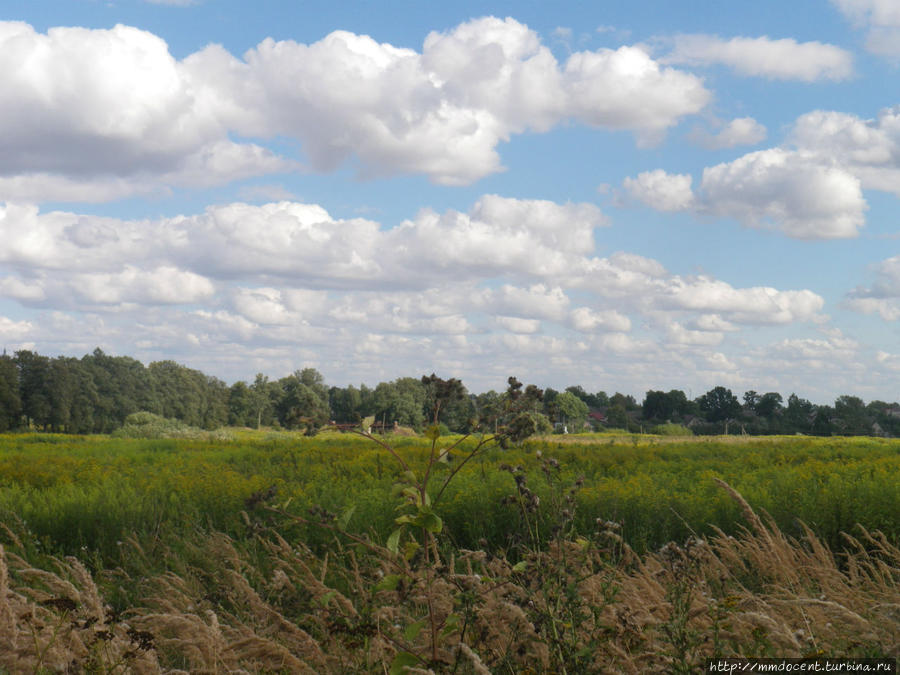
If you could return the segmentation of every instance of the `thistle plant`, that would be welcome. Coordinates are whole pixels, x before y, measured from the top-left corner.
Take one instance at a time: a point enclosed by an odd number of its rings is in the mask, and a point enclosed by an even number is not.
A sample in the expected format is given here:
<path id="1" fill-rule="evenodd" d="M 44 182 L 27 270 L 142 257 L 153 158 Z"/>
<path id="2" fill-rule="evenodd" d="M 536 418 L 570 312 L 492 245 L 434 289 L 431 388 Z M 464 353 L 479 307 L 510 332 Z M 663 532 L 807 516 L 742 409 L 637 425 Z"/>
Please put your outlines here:
<path id="1" fill-rule="evenodd" d="M 424 433 L 430 444 L 424 468 L 417 471 L 387 439 L 370 433 L 375 417 L 364 418 L 356 433 L 378 445 L 395 461 L 399 474 L 391 495 L 397 500 L 395 527 L 382 546 L 348 531 L 346 527 L 355 507 L 351 504 L 341 517 L 324 518 L 318 510 L 313 519 L 288 514 L 282 509 L 273 509 L 303 523 L 313 522 L 347 538 L 380 558 L 386 567 L 384 574 L 371 589 L 373 593 L 401 591 L 418 595 L 422 606 L 422 616 L 404 626 L 395 626 L 385 634 L 396 650 L 390 672 L 401 672 L 408 667 L 428 667 L 455 662 L 468 653 L 464 647 L 463 637 L 468 626 L 469 611 L 455 612 L 455 603 L 464 607 L 471 598 L 459 586 L 454 562 L 443 560 L 439 538 L 445 529 L 438 505 L 447 488 L 466 465 L 489 448 L 505 448 L 523 441 L 538 430 L 537 411 L 542 400 L 542 391 L 533 385 L 525 386 L 514 377 L 508 378 L 508 387 L 498 409 L 487 412 L 470 421 L 471 431 L 445 444 L 441 430 L 441 413 L 466 395 L 461 381 L 453 378 L 445 380 L 433 374 L 421 378 L 431 401 L 429 424 Z M 461 602 L 446 604 L 447 595 L 457 596 Z"/>

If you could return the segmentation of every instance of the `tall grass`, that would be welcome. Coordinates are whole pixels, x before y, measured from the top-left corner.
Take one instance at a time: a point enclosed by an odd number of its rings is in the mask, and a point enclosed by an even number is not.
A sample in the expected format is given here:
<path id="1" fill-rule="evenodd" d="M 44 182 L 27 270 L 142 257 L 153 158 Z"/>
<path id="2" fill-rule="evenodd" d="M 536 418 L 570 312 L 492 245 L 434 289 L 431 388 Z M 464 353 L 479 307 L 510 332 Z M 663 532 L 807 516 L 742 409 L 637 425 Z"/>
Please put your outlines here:
<path id="1" fill-rule="evenodd" d="M 883 532 L 896 544 L 900 528 L 900 442 L 881 439 L 822 439 L 789 437 L 754 439 L 684 439 L 597 435 L 585 441 L 553 437 L 528 441 L 521 449 L 488 451 L 459 472 L 443 497 L 442 516 L 448 534 L 457 545 L 475 549 L 483 539 L 493 548 L 507 548 L 511 506 L 500 504 L 509 487 L 509 477 L 496 470 L 500 464 L 519 465 L 533 474 L 531 487 L 541 498 L 550 499 L 556 483 L 585 478 L 576 493 L 578 528 L 588 529 L 597 518 L 621 523 L 624 540 L 638 552 L 654 550 L 671 540 L 682 541 L 692 534 L 711 535 L 717 528 L 734 535 L 741 521 L 740 509 L 716 486 L 715 479 L 723 479 L 772 516 L 779 529 L 792 536 L 802 536 L 801 520 L 832 548 L 843 546 L 842 534 L 858 524 Z M 0 436 L 0 514 L 17 514 L 34 534 L 59 554 L 76 554 L 86 545 L 115 560 L 119 542 L 130 532 L 152 534 L 163 528 L 181 529 L 199 527 L 242 537 L 246 528 L 238 515 L 252 495 L 272 488 L 290 512 L 303 514 L 314 505 L 339 514 L 352 504 L 356 507 L 348 526 L 383 540 L 393 527 L 394 504 L 385 497 L 398 474 L 389 457 L 371 443 L 347 434 L 311 439 L 295 435 L 240 432 L 231 440 L 120 439 L 42 435 Z M 416 469 L 428 461 L 428 447 L 422 438 L 396 438 L 396 450 Z M 316 548 L 329 541 L 319 528 L 296 524 L 290 533 Z M 552 481 L 539 470 L 539 455 L 558 458 L 561 472 Z"/>
<path id="2" fill-rule="evenodd" d="M 697 672 L 706 657 L 753 656 L 803 657 L 816 656 L 897 657 L 900 653 L 900 550 L 883 535 L 858 528 L 844 539 L 847 550 L 838 557 L 808 529 L 795 539 L 755 512 L 738 492 L 724 483 L 718 488 L 740 510 L 745 526 L 735 538 L 720 532 L 639 556 L 621 540 L 617 524 L 605 521 L 581 535 L 561 530 L 541 548 L 526 549 L 519 563 L 487 550 L 452 547 L 427 566 L 364 540 L 338 538 L 322 554 L 281 536 L 281 529 L 247 518 L 261 529 L 241 542 L 222 534 L 182 534 L 177 551 L 157 539 L 150 550 L 133 537 L 126 543 L 128 564 L 92 575 L 77 558 L 29 560 L 23 534 L 5 526 L 0 539 L 0 627 L 0 667 L 12 672 L 277 672 L 334 674 L 379 672 L 458 673 L 594 673 Z M 127 587 L 131 602 L 126 611 L 114 612 L 108 600 Z M 435 599 L 432 609 L 440 631 L 429 631 L 424 621 L 427 598 Z M 168 572 L 144 575 L 158 556 L 172 561 Z M 546 517 L 559 521 L 566 516 L 555 506 Z"/>
<path id="3" fill-rule="evenodd" d="M 391 451 L 350 435 L 306 440 L 289 434 L 235 434 L 234 440 L 3 437 L 0 445 L 0 668 L 13 672 L 108 672 L 509 673 L 694 672 L 707 656 L 898 656 L 900 627 L 899 443 L 867 439 L 648 439 L 631 435 L 532 440 L 516 450 L 485 450 L 452 476 L 435 514 L 424 493 L 433 470 L 440 485 L 474 446 L 475 439 L 461 443 L 444 463 L 436 451 L 455 440 L 390 439 Z M 396 463 L 420 477 L 402 477 Z"/>

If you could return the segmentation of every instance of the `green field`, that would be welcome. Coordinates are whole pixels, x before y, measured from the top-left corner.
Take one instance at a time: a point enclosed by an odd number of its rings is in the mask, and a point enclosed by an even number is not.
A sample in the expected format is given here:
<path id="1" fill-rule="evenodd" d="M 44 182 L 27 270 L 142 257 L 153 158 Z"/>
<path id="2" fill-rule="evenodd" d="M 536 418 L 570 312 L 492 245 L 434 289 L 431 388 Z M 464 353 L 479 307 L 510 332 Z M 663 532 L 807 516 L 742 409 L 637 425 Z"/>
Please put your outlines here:
<path id="1" fill-rule="evenodd" d="M 742 522 L 739 508 L 713 480 L 718 477 L 736 489 L 756 508 L 767 511 L 785 533 L 799 534 L 798 518 L 832 546 L 840 545 L 840 534 L 858 524 L 883 531 L 896 541 L 900 528 L 900 441 L 865 438 L 820 438 L 796 437 L 673 439 L 645 436 L 594 436 L 533 439 L 517 450 L 492 449 L 468 464 L 453 480 L 439 507 L 451 538 L 459 546 L 472 547 L 483 538 L 493 547 L 503 547 L 513 510 L 500 505 L 504 497 L 515 492 L 512 477 L 496 468 L 503 463 L 523 466 L 533 490 L 548 500 L 583 476 L 584 482 L 576 492 L 577 522 L 584 529 L 598 518 L 621 522 L 627 542 L 639 551 L 658 548 L 670 540 L 681 541 L 693 533 L 708 534 L 712 525 L 732 534 Z M 231 441 L 117 439 L 98 436 L 0 435 L 0 512 L 21 517 L 34 534 L 62 553 L 75 553 L 85 546 L 109 555 L 126 533 L 201 526 L 239 536 L 246 499 L 275 485 L 277 503 L 291 499 L 289 510 L 303 513 L 314 504 L 337 513 L 356 505 L 348 529 L 388 536 L 395 513 L 390 492 L 399 470 L 392 458 L 374 443 L 352 434 L 327 434 L 312 438 L 289 434 L 243 432 Z M 425 438 L 396 438 L 393 443 L 414 468 L 425 466 L 429 444 Z M 556 458 L 561 469 L 549 477 L 539 470 L 539 456 Z M 299 535 L 314 544 L 321 534 L 314 529 Z"/>
<path id="2" fill-rule="evenodd" d="M 0 586 L 10 588 L 11 616 L 25 617 L 11 629 L 24 650 L 1 668 L 53 669 L 65 659 L 106 672 L 245 668 L 253 672 L 317 672 L 382 672 L 380 664 L 428 666 L 434 672 L 476 672 L 479 658 L 495 672 L 521 672 L 522 663 L 541 664 L 533 672 L 606 672 L 597 659 L 618 658 L 625 673 L 662 657 L 673 672 L 690 672 L 705 655 L 894 655 L 900 618 L 891 614 L 900 597 L 900 441 L 868 438 L 749 437 L 674 438 L 632 435 L 595 435 L 535 438 L 513 449 L 487 448 L 460 468 L 438 500 L 439 487 L 474 448 L 474 438 L 461 442 L 447 462 L 431 462 L 432 443 L 420 437 L 384 437 L 396 454 L 359 435 L 329 433 L 310 438 L 294 434 L 237 430 L 212 440 L 137 439 L 36 434 L 0 436 L 0 536 L 7 558 L 0 568 Z M 430 503 L 421 509 L 397 491 L 401 460 L 420 478 L 431 465 Z M 500 643 L 490 626 L 515 619 L 528 637 L 522 644 Z M 153 647 L 136 643 L 135 625 L 153 636 Z M 460 438 L 442 436 L 433 447 L 438 452 Z M 409 524 L 400 536 L 395 519 L 404 514 Z M 106 603 L 109 615 L 97 624 L 97 608 Z M 723 480 L 747 502 L 718 483 Z"/>

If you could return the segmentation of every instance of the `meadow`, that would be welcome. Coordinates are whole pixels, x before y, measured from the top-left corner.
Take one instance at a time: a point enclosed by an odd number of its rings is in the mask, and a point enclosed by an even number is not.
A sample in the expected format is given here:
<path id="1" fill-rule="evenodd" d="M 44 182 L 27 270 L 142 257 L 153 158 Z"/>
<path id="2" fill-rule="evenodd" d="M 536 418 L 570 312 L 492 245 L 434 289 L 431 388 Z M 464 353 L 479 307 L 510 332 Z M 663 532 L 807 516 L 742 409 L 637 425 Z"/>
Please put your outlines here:
<path id="1" fill-rule="evenodd" d="M 0 587 L 9 595 L 0 622 L 19 648 L 17 659 L 0 665 L 55 669 L 68 660 L 109 672 L 243 668 L 257 672 L 406 672 L 520 672 L 524 662 L 535 672 L 641 672 L 651 658 L 663 659 L 672 672 L 690 672 L 704 655 L 895 655 L 900 616 L 900 441 L 874 438 L 744 437 L 675 438 L 622 434 L 532 438 L 516 448 L 486 447 L 462 466 L 476 439 L 385 437 L 390 449 L 354 434 L 324 433 L 312 438 L 287 433 L 235 430 L 212 438 L 146 439 L 30 434 L 0 436 L 0 513 L 5 551 Z M 512 622 L 523 637 L 505 641 L 490 627 Z M 430 475 L 426 502 L 412 488 Z M 437 487 L 453 474 L 439 498 Z"/>
<path id="2" fill-rule="evenodd" d="M 509 474 L 497 470 L 501 464 L 523 467 L 536 494 L 549 501 L 580 478 L 583 482 L 575 493 L 577 524 L 584 529 L 598 518 L 621 523 L 625 540 L 640 553 L 695 534 L 709 534 L 715 526 L 732 535 L 743 522 L 739 507 L 714 483 L 716 478 L 726 481 L 758 509 L 766 510 L 785 533 L 800 534 L 799 519 L 830 545 L 840 545 L 840 532 L 850 532 L 856 524 L 885 532 L 896 541 L 900 528 L 900 441 L 866 438 L 758 437 L 715 437 L 696 439 L 601 434 L 531 439 L 520 448 L 487 450 L 458 473 L 448 489 L 440 509 L 454 544 L 471 548 L 484 538 L 492 549 L 504 548 L 513 510 L 500 504 L 516 485 Z M 0 514 L 22 518 L 31 532 L 55 552 L 73 554 L 86 547 L 109 558 L 126 535 L 198 526 L 241 536 L 243 522 L 240 515 L 251 495 L 273 488 L 279 503 L 290 500 L 289 511 L 303 513 L 315 505 L 336 513 L 355 507 L 347 527 L 382 539 L 390 533 L 395 515 L 390 493 L 399 472 L 394 460 L 378 445 L 353 434 L 324 434 L 310 438 L 296 434 L 237 432 L 231 440 L 140 439 L 29 434 L 0 436 Z M 428 458 L 428 439 L 397 437 L 392 443 L 413 468 L 421 470 Z M 539 470 L 542 458 L 553 457 L 561 467 L 550 476 Z M 314 527 L 297 535 L 313 545 L 323 537 Z"/>

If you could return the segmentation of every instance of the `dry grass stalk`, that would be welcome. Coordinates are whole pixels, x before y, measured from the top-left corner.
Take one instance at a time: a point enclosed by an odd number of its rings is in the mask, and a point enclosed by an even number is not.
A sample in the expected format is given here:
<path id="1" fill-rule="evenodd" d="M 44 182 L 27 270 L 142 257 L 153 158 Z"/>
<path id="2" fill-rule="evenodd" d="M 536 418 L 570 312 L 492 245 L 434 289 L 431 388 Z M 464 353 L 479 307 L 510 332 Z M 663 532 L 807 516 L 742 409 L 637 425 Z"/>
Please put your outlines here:
<path id="1" fill-rule="evenodd" d="M 0 641 L 5 646 L 0 652 L 0 669 L 9 672 L 78 672 L 82 671 L 148 673 L 160 672 L 154 651 L 139 646 L 130 625 L 124 622 L 110 622 L 99 591 L 92 578 L 82 564 L 74 558 L 54 562 L 57 572 L 33 568 L 21 558 L 7 552 L 0 544 Z"/>
<path id="2" fill-rule="evenodd" d="M 15 672 L 100 665 L 108 672 L 173 672 L 186 667 L 193 672 L 287 672 L 314 673 L 383 672 L 399 650 L 438 658 L 413 672 L 442 672 L 456 662 L 467 672 L 562 672 L 562 660 L 581 650 L 588 656 L 566 672 L 640 673 L 652 668 L 695 667 L 706 656 L 805 656 L 823 654 L 900 656 L 900 550 L 882 534 L 865 532 L 847 539 L 848 549 L 837 557 L 806 527 L 800 539 L 792 539 L 755 513 L 735 490 L 724 486 L 741 505 L 751 527 L 734 537 L 719 532 L 709 539 L 695 539 L 639 557 L 599 533 L 593 543 L 560 541 L 545 552 L 532 552 L 517 572 L 502 555 L 459 550 L 432 567 L 337 548 L 325 559 L 276 535 L 264 542 L 267 556 L 261 569 L 225 535 L 210 535 L 196 548 L 209 562 L 207 571 L 186 567 L 181 574 L 161 574 L 139 588 L 144 606 L 131 609 L 128 622 L 109 620 L 101 591 L 85 567 L 74 558 L 54 562 L 48 571 L 0 548 L 0 637 L 10 649 L 0 650 L 0 668 Z M 133 627 L 153 633 L 153 647 L 139 650 L 127 631 Z M 378 578 L 400 571 L 401 581 L 394 590 L 373 591 Z M 430 614 L 446 633 L 406 629 Z M 561 613 L 564 606 L 577 613 L 576 622 Z"/>
<path id="3" fill-rule="evenodd" d="M 481 659 L 465 642 L 460 642 L 458 645 L 458 650 L 468 661 L 476 675 L 492 675 Z"/>

